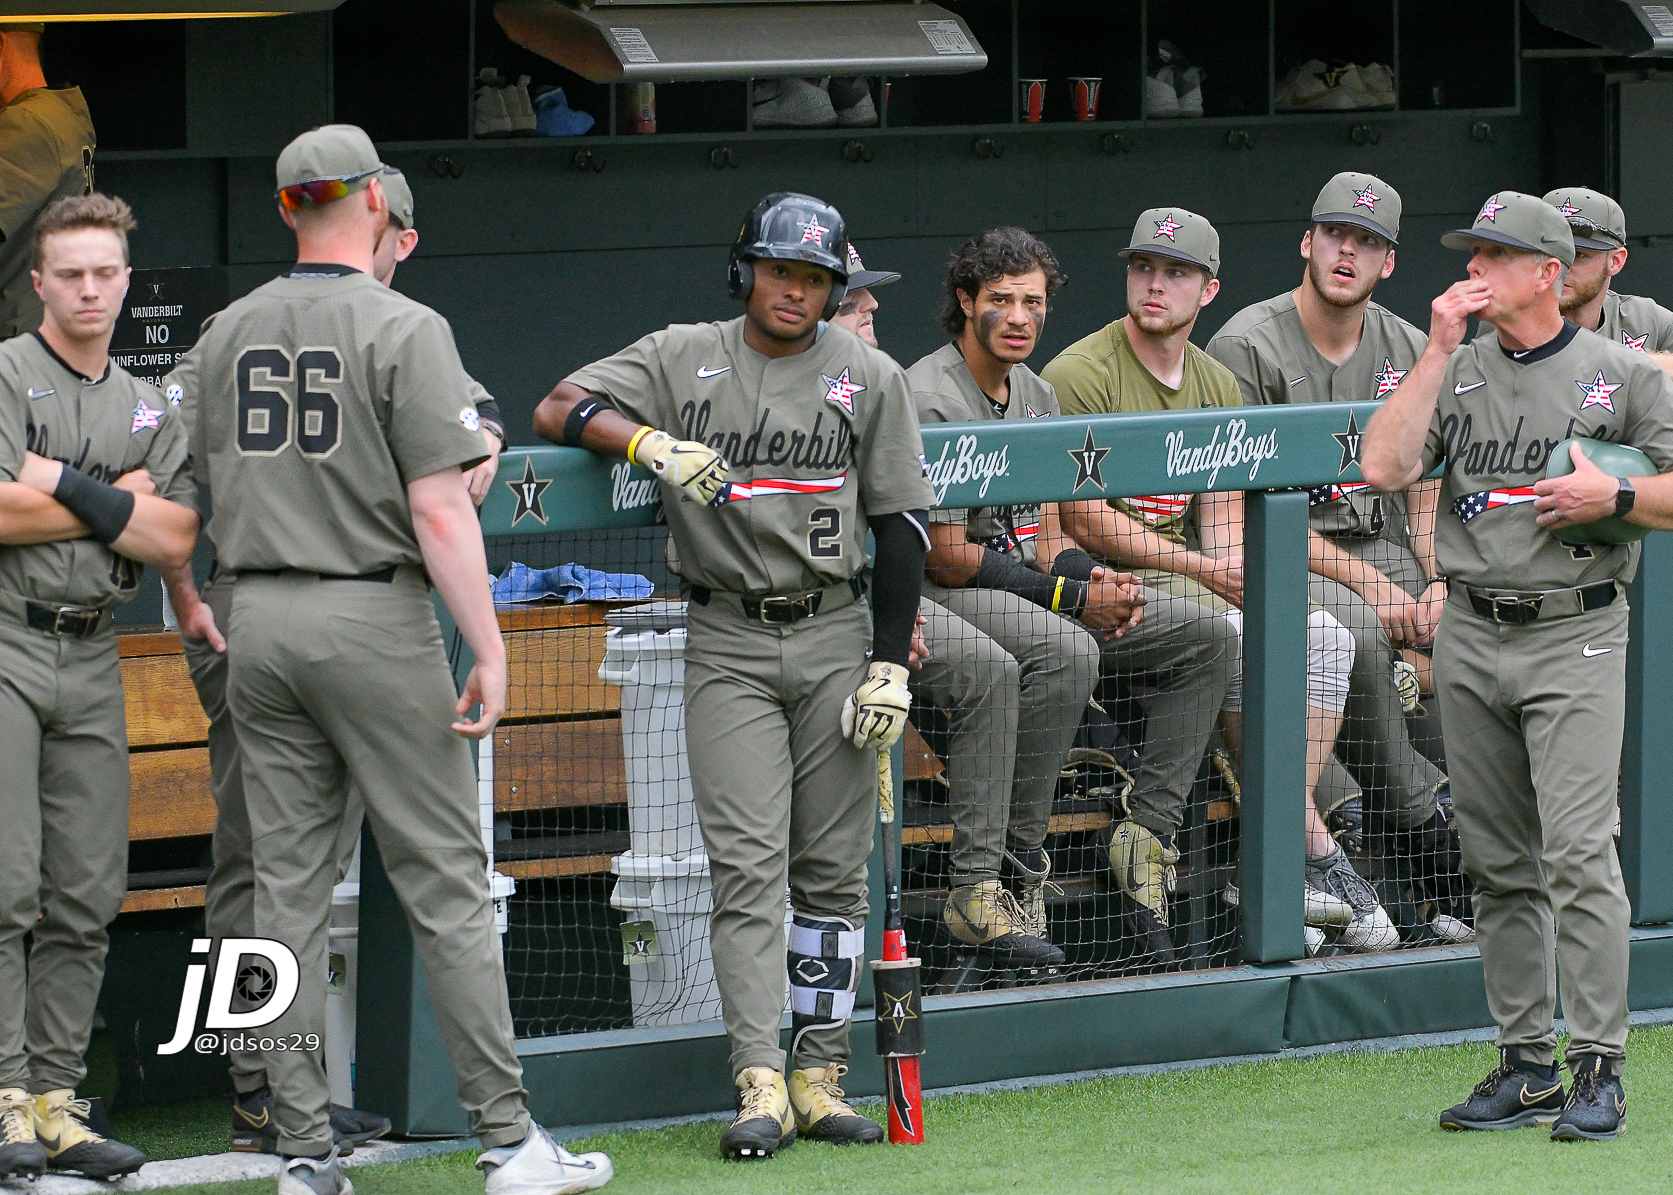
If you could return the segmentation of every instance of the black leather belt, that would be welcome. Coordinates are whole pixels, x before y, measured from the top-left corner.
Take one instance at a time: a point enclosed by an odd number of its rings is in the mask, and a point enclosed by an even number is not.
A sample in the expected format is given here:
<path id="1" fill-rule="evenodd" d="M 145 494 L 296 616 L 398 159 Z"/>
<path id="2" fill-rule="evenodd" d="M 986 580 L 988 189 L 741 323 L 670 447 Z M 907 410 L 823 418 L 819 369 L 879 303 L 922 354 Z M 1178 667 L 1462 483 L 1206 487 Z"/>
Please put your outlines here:
<path id="1" fill-rule="evenodd" d="M 1542 617 L 1561 617 L 1587 612 L 1608 606 L 1617 598 L 1617 587 L 1614 581 L 1607 581 L 1580 588 L 1534 593 L 1498 593 L 1465 587 L 1470 605 L 1476 614 L 1493 622 L 1512 625 L 1525 625 Z M 1560 600 L 1572 597 L 1572 601 Z"/>
<path id="2" fill-rule="evenodd" d="M 101 631 L 110 622 L 110 611 L 71 607 L 57 607 L 26 601 L 26 622 L 30 628 L 79 639 L 85 639 Z"/>
<path id="3" fill-rule="evenodd" d="M 392 565 L 363 574 L 353 575 L 313 573 L 305 570 L 283 569 L 246 569 L 239 571 L 238 576 L 265 576 L 269 577 L 289 575 L 314 577 L 322 581 L 356 581 L 388 584 L 393 582 L 397 573 L 397 566 Z"/>
<path id="4" fill-rule="evenodd" d="M 856 601 L 862 593 L 862 582 L 857 576 L 847 582 L 824 589 L 795 594 L 758 596 L 740 595 L 727 595 L 737 600 L 746 618 L 772 625 L 787 625 L 817 614 L 827 592 L 847 589 Z M 687 597 L 700 606 L 708 606 L 717 593 L 704 586 L 693 584 L 687 587 Z"/>

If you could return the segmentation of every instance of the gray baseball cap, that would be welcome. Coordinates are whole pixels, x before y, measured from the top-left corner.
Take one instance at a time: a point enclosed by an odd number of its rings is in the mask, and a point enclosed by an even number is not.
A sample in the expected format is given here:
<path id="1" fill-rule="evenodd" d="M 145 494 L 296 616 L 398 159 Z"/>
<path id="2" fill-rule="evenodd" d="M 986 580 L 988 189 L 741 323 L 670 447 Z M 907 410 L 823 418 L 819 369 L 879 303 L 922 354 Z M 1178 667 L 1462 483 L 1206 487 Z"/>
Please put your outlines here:
<path id="1" fill-rule="evenodd" d="M 412 192 L 404 174 L 400 170 L 390 167 L 380 177 L 388 203 L 390 216 L 404 229 L 414 228 L 414 202 Z"/>
<path id="2" fill-rule="evenodd" d="M 866 270 L 855 245 L 851 240 L 848 245 L 848 261 L 849 275 L 847 281 L 847 287 L 849 291 L 871 288 L 900 280 L 901 275 L 896 272 Z"/>
<path id="3" fill-rule="evenodd" d="M 1623 208 L 1613 198 L 1596 191 L 1579 187 L 1567 187 L 1551 191 L 1544 196 L 1544 201 L 1557 208 L 1570 224 L 1576 247 L 1604 251 L 1626 247 L 1626 224 Z"/>
<path id="4" fill-rule="evenodd" d="M 1129 247 L 1118 251 L 1118 255 L 1126 257 L 1134 253 L 1147 253 L 1176 259 L 1205 269 L 1212 278 L 1217 276 L 1220 265 L 1220 237 L 1208 219 L 1180 207 L 1157 207 L 1143 212 L 1136 222 Z"/>
<path id="5" fill-rule="evenodd" d="M 393 169 L 383 164 L 369 136 L 359 127 L 346 124 L 332 124 L 317 127 L 298 136 L 281 151 L 276 163 L 276 186 L 280 190 L 306 182 L 335 179 L 353 179 L 350 191 L 364 188 L 375 174 Z"/>
<path id="6" fill-rule="evenodd" d="M 1312 220 L 1315 224 L 1328 223 L 1351 225 L 1371 232 L 1387 240 L 1390 245 L 1397 245 L 1402 205 L 1401 197 L 1393 187 L 1373 175 L 1355 172 L 1341 172 L 1332 177 L 1319 192 L 1312 209 Z"/>
<path id="7" fill-rule="evenodd" d="M 1468 251 L 1476 242 L 1485 241 L 1556 258 L 1566 266 L 1572 266 L 1574 259 L 1574 238 L 1567 219 L 1554 206 L 1535 196 L 1505 189 L 1491 196 L 1483 205 L 1470 228 L 1453 230 L 1443 235 L 1441 241 L 1445 247 Z"/>

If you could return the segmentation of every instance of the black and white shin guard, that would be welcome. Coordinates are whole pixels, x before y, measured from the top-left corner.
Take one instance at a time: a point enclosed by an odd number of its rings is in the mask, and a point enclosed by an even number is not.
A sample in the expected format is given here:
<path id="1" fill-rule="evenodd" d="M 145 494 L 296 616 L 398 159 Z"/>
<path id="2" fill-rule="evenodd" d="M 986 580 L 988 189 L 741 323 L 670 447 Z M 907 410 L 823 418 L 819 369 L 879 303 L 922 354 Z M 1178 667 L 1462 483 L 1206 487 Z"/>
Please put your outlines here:
<path id="1" fill-rule="evenodd" d="M 787 958 L 790 979 L 793 1034 L 790 1055 L 793 1061 L 799 1052 L 804 1035 L 815 1030 L 841 1028 L 851 1019 L 865 951 L 865 928 L 846 918 L 823 916 L 794 911 Z"/>

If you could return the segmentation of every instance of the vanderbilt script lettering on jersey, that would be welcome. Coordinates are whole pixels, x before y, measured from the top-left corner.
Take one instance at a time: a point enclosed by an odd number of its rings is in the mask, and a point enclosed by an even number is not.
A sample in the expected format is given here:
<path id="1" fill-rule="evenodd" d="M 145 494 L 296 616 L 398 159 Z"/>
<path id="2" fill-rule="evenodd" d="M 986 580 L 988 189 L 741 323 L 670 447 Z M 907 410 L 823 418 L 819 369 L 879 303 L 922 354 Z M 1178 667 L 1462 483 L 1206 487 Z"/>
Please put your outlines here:
<path id="1" fill-rule="evenodd" d="M 42 457 L 54 460 L 81 471 L 94 480 L 112 483 L 122 474 L 120 468 L 95 462 L 90 464 L 87 459 L 91 449 L 91 439 L 85 439 L 77 456 L 73 458 L 61 455 L 54 456 L 50 448 L 50 433 L 48 428 L 31 424 L 26 431 L 26 449 Z"/>
<path id="2" fill-rule="evenodd" d="M 1262 462 L 1275 458 L 1278 453 L 1278 440 L 1276 427 L 1261 436 L 1247 436 L 1247 420 L 1237 418 L 1216 426 L 1207 444 L 1195 446 L 1186 444 L 1186 433 L 1181 429 L 1166 434 L 1166 462 L 1168 477 L 1179 477 L 1207 472 L 1207 486 L 1213 487 L 1219 471 L 1249 465 L 1248 480 L 1255 480 Z"/>
<path id="3" fill-rule="evenodd" d="M 1551 452 L 1565 439 L 1577 435 L 1613 441 L 1619 434 L 1603 424 L 1589 432 L 1577 428 L 1578 420 L 1570 417 L 1565 431 L 1555 438 L 1533 436 L 1523 443 L 1524 417 L 1519 417 L 1511 436 L 1502 443 L 1495 439 L 1479 439 L 1474 436 L 1473 415 L 1446 414 L 1440 424 L 1445 447 L 1443 457 L 1449 470 L 1471 477 L 1493 475 L 1543 475 Z"/>
<path id="4" fill-rule="evenodd" d="M 730 465 L 742 468 L 763 467 L 780 468 L 784 466 L 826 474 L 842 472 L 849 466 L 853 451 L 853 439 L 847 422 L 837 417 L 831 426 L 825 425 L 827 410 L 816 413 L 810 428 L 788 430 L 781 428 L 767 432 L 773 413 L 772 407 L 763 409 L 758 425 L 747 436 L 737 432 L 708 431 L 712 410 L 710 400 L 699 403 L 687 402 L 679 411 L 686 438 L 704 443 L 721 454 Z"/>
<path id="5" fill-rule="evenodd" d="M 657 479 L 635 479 L 632 475 L 633 466 L 628 462 L 622 460 L 611 468 L 612 490 L 612 509 L 617 512 L 657 505 L 660 500 Z"/>
<path id="6" fill-rule="evenodd" d="M 948 489 L 953 485 L 981 481 L 976 496 L 985 497 L 992 479 L 1008 475 L 1008 449 L 1004 446 L 987 453 L 977 451 L 978 438 L 974 435 L 960 435 L 956 442 L 944 443 L 940 457 L 928 469 L 927 476 L 935 492 L 938 506 L 944 501 Z"/>

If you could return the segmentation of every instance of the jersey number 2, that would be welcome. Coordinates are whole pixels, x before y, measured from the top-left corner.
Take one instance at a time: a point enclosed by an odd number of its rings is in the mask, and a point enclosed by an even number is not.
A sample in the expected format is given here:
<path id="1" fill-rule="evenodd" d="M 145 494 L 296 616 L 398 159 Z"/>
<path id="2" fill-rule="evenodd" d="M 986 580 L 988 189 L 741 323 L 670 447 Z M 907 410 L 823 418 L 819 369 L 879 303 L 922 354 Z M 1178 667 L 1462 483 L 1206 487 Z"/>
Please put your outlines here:
<path id="1" fill-rule="evenodd" d="M 239 355 L 235 369 L 237 392 L 237 445 L 242 456 L 277 456 L 294 440 L 304 457 L 325 460 L 341 443 L 341 405 L 330 385 L 343 379 L 342 359 L 336 348 L 303 348 L 293 356 L 280 346 L 250 346 Z"/>
<path id="2" fill-rule="evenodd" d="M 836 508 L 825 507 L 815 509 L 810 516 L 810 530 L 808 534 L 808 551 L 811 558 L 833 558 L 842 556 L 841 537 L 841 511 Z"/>

